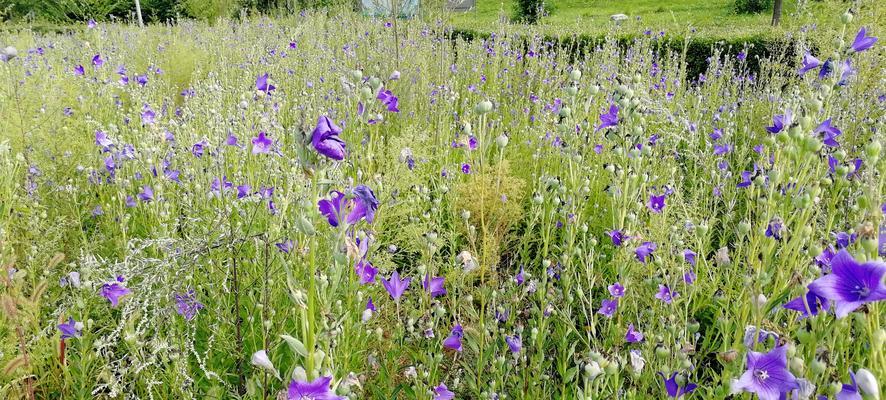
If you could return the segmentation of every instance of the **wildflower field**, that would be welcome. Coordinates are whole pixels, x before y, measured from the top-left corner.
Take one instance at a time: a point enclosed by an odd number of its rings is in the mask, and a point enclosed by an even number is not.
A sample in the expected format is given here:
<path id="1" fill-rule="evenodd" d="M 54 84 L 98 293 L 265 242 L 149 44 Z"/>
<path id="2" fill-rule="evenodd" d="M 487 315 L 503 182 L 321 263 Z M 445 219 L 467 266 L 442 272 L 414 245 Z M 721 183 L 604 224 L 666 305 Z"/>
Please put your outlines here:
<path id="1" fill-rule="evenodd" d="M 667 44 L 691 39 L 641 31 L 627 41 L 614 35 L 584 48 L 568 47 L 539 36 L 500 31 L 472 42 L 452 35 L 450 25 L 433 19 L 384 20 L 343 13 L 308 12 L 295 16 L 147 26 L 90 22 L 65 33 L 39 34 L 22 29 L 0 35 L 0 399 L 661 399 L 879 399 L 886 372 L 886 159 L 886 72 L 882 21 L 848 13 L 833 16 L 835 28 L 800 28 L 762 58 L 750 48 L 713 48 L 703 74 L 689 73 L 685 53 Z"/>

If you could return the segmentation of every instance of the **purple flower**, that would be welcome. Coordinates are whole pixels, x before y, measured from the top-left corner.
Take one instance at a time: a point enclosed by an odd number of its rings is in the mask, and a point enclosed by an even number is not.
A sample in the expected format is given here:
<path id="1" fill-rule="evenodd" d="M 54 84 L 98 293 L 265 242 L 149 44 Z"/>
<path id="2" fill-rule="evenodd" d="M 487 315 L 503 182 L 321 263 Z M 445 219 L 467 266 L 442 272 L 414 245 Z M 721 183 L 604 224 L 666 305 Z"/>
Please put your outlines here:
<path id="1" fill-rule="evenodd" d="M 455 398 L 455 394 L 449 390 L 445 384 L 441 383 L 440 385 L 434 388 L 435 395 L 434 400 L 452 400 Z"/>
<path id="2" fill-rule="evenodd" d="M 84 67 L 82 65 L 78 65 L 74 67 L 73 70 L 75 76 L 83 76 L 85 73 Z"/>
<path id="3" fill-rule="evenodd" d="M 737 184 L 738 189 L 739 188 L 743 188 L 751 186 L 752 182 L 752 179 L 754 172 L 750 171 L 742 171 L 740 174 L 742 181 Z"/>
<path id="4" fill-rule="evenodd" d="M 270 152 L 273 144 L 273 141 L 269 138 L 266 137 L 265 132 L 260 131 L 257 137 L 252 139 L 252 154 L 266 154 Z"/>
<path id="5" fill-rule="evenodd" d="M 522 285 L 525 281 L 525 275 L 524 268 L 521 264 L 520 271 L 514 278 L 516 284 L 518 285 Z"/>
<path id="6" fill-rule="evenodd" d="M 285 240 L 285 241 L 278 243 L 275 244 L 279 251 L 285 254 L 289 254 L 293 248 L 294 244 L 292 240 L 290 239 Z"/>
<path id="7" fill-rule="evenodd" d="M 104 283 L 100 291 L 100 295 L 108 299 L 113 307 L 117 307 L 119 303 L 119 299 L 124 296 L 131 293 L 131 291 L 117 282 L 111 283 Z"/>
<path id="8" fill-rule="evenodd" d="M 388 280 L 381 279 L 382 284 L 386 290 L 395 301 L 399 301 L 399 299 L 407 289 L 412 279 L 408 277 L 401 280 L 398 272 L 394 271 L 390 279 Z"/>
<path id="9" fill-rule="evenodd" d="M 343 400 L 346 398 L 335 395 L 329 388 L 332 377 L 319 377 L 311 382 L 307 382 L 295 380 L 291 381 L 288 388 L 288 400 Z"/>
<path id="10" fill-rule="evenodd" d="M 672 304 L 673 298 L 677 296 L 677 292 L 672 292 L 668 286 L 660 284 L 659 286 L 659 290 L 655 297 L 656 298 L 667 304 Z"/>
<path id="11" fill-rule="evenodd" d="M 757 394 L 759 400 L 778 400 L 783 394 L 799 388 L 797 380 L 787 368 L 786 346 L 779 346 L 767 353 L 749 351 L 747 355 L 747 369 L 737 382 L 736 387 L 745 391 Z"/>
<path id="12" fill-rule="evenodd" d="M 635 249 L 635 253 L 637 260 L 645 264 L 647 260 L 657 248 L 657 243 L 646 241 L 648 242 L 643 242 L 640 246 Z"/>
<path id="13" fill-rule="evenodd" d="M 266 94 L 266 95 L 270 95 L 276 88 L 275 86 L 269 83 L 269 77 L 267 73 L 257 77 L 256 82 L 256 89 Z"/>
<path id="14" fill-rule="evenodd" d="M 665 202 L 666 194 L 657 195 L 651 194 L 647 206 L 650 210 L 656 213 L 661 213 L 665 206 Z"/>
<path id="15" fill-rule="evenodd" d="M 693 270 L 691 268 L 690 270 L 684 273 L 683 278 L 684 282 L 689 285 L 693 284 L 695 281 L 697 277 Z"/>
<path id="16" fill-rule="evenodd" d="M 619 247 L 622 245 L 624 240 L 628 239 L 621 230 L 612 230 L 607 232 L 607 234 L 611 239 L 612 242 L 614 246 Z"/>
<path id="17" fill-rule="evenodd" d="M 238 143 L 238 139 L 233 133 L 229 133 L 228 137 L 226 139 L 225 144 L 229 146 L 232 146 L 239 147 Z"/>
<path id="18" fill-rule="evenodd" d="M 186 321 L 191 321 L 196 315 L 199 310 L 204 308 L 203 304 L 197 301 L 195 291 L 191 289 L 185 292 L 174 294 L 174 299 L 176 303 L 176 312 L 180 315 L 184 317 Z"/>
<path id="19" fill-rule="evenodd" d="M 690 393 L 696 389 L 698 385 L 687 381 L 684 387 L 680 387 L 676 380 L 677 372 L 672 373 L 671 378 L 666 378 L 664 374 L 658 371 L 658 375 L 660 375 L 663 380 L 664 384 L 668 397 L 675 398 L 679 398 L 686 394 Z"/>
<path id="20" fill-rule="evenodd" d="M 398 113 L 400 112 L 398 105 L 398 97 L 394 96 L 390 90 L 379 91 L 379 93 L 376 98 L 381 101 L 386 107 L 389 112 Z"/>
<path id="21" fill-rule="evenodd" d="M 137 196 L 141 201 L 146 202 L 150 202 L 154 200 L 154 193 L 152 189 L 149 185 L 145 185 L 142 190 Z"/>
<path id="22" fill-rule="evenodd" d="M 616 311 L 618 307 L 619 300 L 616 298 L 612 299 L 604 299 L 600 308 L 597 313 L 605 316 L 611 318 Z"/>
<path id="23" fill-rule="evenodd" d="M 463 163 L 461 167 L 462 172 L 465 174 L 470 174 L 471 170 L 471 165 L 467 163 Z"/>
<path id="24" fill-rule="evenodd" d="M 801 296 L 790 301 L 783 305 L 783 308 L 800 312 L 799 320 L 811 316 L 817 315 L 819 312 L 828 310 L 830 306 L 830 302 L 825 298 L 810 290 L 808 290 L 805 296 Z"/>
<path id="25" fill-rule="evenodd" d="M 82 328 L 78 328 L 79 323 L 72 318 L 74 317 L 70 317 L 67 323 L 58 324 L 58 328 L 61 333 L 61 339 L 63 340 L 69 338 L 80 337 Z"/>
<path id="26" fill-rule="evenodd" d="M 851 234 L 844 232 L 839 232 L 835 234 L 835 242 L 837 249 L 842 249 L 847 247 L 851 244 L 854 243 L 857 238 L 857 234 Z"/>
<path id="27" fill-rule="evenodd" d="M 618 282 L 617 282 L 607 287 L 610 294 L 614 297 L 619 298 L 623 297 L 625 293 L 625 287 Z"/>
<path id="28" fill-rule="evenodd" d="M 96 21 L 93 19 L 89 19 L 87 23 L 87 27 L 90 29 L 92 29 L 96 27 L 97 25 Z"/>
<path id="29" fill-rule="evenodd" d="M 615 126 L 619 123 L 618 116 L 619 109 L 614 103 L 609 106 L 609 112 L 605 114 L 601 114 L 599 118 L 602 123 L 595 128 L 595 132 L 608 127 Z"/>
<path id="30" fill-rule="evenodd" d="M 520 337 L 516 335 L 512 336 L 505 336 L 505 341 L 508 346 L 510 351 L 514 354 L 516 354 L 520 352 L 522 348 L 522 341 Z"/>
<path id="31" fill-rule="evenodd" d="M 886 272 L 886 264 L 875 261 L 858 264 L 847 250 L 842 249 L 831 260 L 831 273 L 815 280 L 808 285 L 809 290 L 823 298 L 835 301 L 836 305 L 835 312 L 837 318 L 842 318 L 862 305 L 886 299 L 886 286 L 883 282 L 883 277 Z"/>
<path id="32" fill-rule="evenodd" d="M 316 126 L 312 133 L 312 146 L 322 155 L 335 160 L 340 160 L 344 159 L 346 146 L 345 142 L 338 136 L 343 130 L 335 125 L 334 122 L 324 115 L 319 118 Z"/>
<path id="33" fill-rule="evenodd" d="M 837 128 L 831 125 L 831 120 L 832 119 L 828 118 L 815 128 L 814 133 L 817 134 L 823 134 L 823 141 L 824 145 L 831 147 L 839 147 L 839 143 L 835 139 L 843 133 Z"/>
<path id="34" fill-rule="evenodd" d="M 113 146 L 114 144 L 103 131 L 95 131 L 95 143 L 98 145 L 103 147 L 103 151 L 107 151 L 109 147 Z"/>
<path id="35" fill-rule="evenodd" d="M 866 28 L 862 27 L 858 32 L 851 46 L 850 47 L 853 52 L 861 52 L 871 48 L 877 41 L 878 39 L 874 37 L 870 36 L 866 36 Z"/>
<path id="36" fill-rule="evenodd" d="M 378 270 L 369 262 L 362 259 L 357 262 L 355 266 L 355 272 L 359 278 L 359 281 L 361 285 L 372 283 L 375 279 Z"/>
<path id="37" fill-rule="evenodd" d="M 777 240 L 782 240 L 782 233 L 784 229 L 783 221 L 780 218 L 776 217 L 769 221 L 769 223 L 765 232 L 765 237 L 771 237 Z"/>
<path id="38" fill-rule="evenodd" d="M 464 335 L 462 326 L 458 323 L 451 331 L 450 335 L 443 341 L 444 348 L 460 352 L 463 350 L 462 343 L 462 339 Z"/>
<path id="39" fill-rule="evenodd" d="M 862 400 L 863 398 L 859 392 L 855 374 L 850 370 L 849 372 L 850 376 L 851 384 L 843 384 L 840 392 L 836 394 L 835 400 Z"/>
<path id="40" fill-rule="evenodd" d="M 792 115 L 790 110 L 786 110 L 785 114 L 781 115 L 775 115 L 773 118 L 773 125 L 765 128 L 770 133 L 775 134 L 780 132 L 786 128 L 790 127 L 792 120 Z"/>
<path id="41" fill-rule="evenodd" d="M 644 341 L 644 335 L 640 332 L 635 330 L 633 324 L 629 324 L 629 326 L 625 336 L 625 340 L 629 343 L 638 343 Z"/>
<path id="42" fill-rule="evenodd" d="M 104 60 L 101 58 L 100 54 L 95 54 L 93 58 L 92 57 L 92 62 L 93 66 L 97 68 L 102 66 L 104 64 Z"/>
<path id="43" fill-rule="evenodd" d="M 331 226 L 336 227 L 339 225 L 340 218 L 343 217 L 343 210 L 348 205 L 349 201 L 345 199 L 345 195 L 337 190 L 330 193 L 330 199 L 322 199 L 318 201 L 318 207 L 321 214 L 324 215 Z"/>
<path id="44" fill-rule="evenodd" d="M 140 114 L 142 121 L 143 125 L 151 125 L 155 123 L 156 113 L 146 103 L 143 108 L 143 112 Z"/>
<path id="45" fill-rule="evenodd" d="M 806 52 L 803 58 L 802 63 L 802 67 L 798 70 L 798 74 L 802 76 L 807 72 L 820 66 L 821 64 L 820 60 L 813 56 L 808 52 Z"/>
<path id="46" fill-rule="evenodd" d="M 429 292 L 432 298 L 438 297 L 447 294 L 447 291 L 444 286 L 445 281 L 445 277 L 437 277 L 431 278 L 430 275 L 426 275 L 425 279 L 422 283 L 424 289 Z"/>
<path id="47" fill-rule="evenodd" d="M 139 85 L 143 87 L 148 83 L 148 79 L 147 75 L 139 75 L 136 77 L 136 81 Z"/>
<path id="48" fill-rule="evenodd" d="M 374 221 L 375 212 L 378 208 L 379 202 L 371 189 L 364 185 L 357 185 L 353 191 L 355 207 L 347 216 L 346 221 L 349 224 L 353 224 L 357 222 L 361 219 L 365 219 L 370 224 Z"/>
<path id="49" fill-rule="evenodd" d="M 684 260 L 692 266 L 695 267 L 697 262 L 696 258 L 697 254 L 693 251 L 689 249 L 684 249 L 683 254 Z"/>

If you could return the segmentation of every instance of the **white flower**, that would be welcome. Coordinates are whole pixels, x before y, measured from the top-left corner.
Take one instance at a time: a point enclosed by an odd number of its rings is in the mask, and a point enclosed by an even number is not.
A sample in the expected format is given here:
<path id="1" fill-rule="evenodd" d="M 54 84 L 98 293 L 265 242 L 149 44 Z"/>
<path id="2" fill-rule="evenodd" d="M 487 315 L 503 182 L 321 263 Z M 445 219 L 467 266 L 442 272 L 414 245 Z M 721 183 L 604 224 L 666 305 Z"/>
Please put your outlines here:
<path id="1" fill-rule="evenodd" d="M 255 366 L 265 370 L 274 374 L 274 376 L 279 378 L 279 375 L 268 356 L 265 350 L 259 350 L 252 355 L 251 359 L 251 363 Z"/>
<path id="2" fill-rule="evenodd" d="M 593 380 L 603 372 L 600 366 L 596 361 L 592 361 L 584 366 L 584 371 L 587 376 L 589 380 Z"/>
<path id="3" fill-rule="evenodd" d="M 634 349 L 630 351 L 630 360 L 632 368 L 637 372 L 641 372 L 645 365 L 646 360 L 642 356 L 639 350 Z"/>
<path id="4" fill-rule="evenodd" d="M 879 385 L 876 378 L 869 370 L 862 368 L 855 373 L 856 383 L 861 391 L 871 396 L 876 400 L 880 400 L 880 394 Z"/>
<path id="5" fill-rule="evenodd" d="M 368 308 L 364 310 L 362 314 L 362 320 L 364 323 L 370 320 L 372 316 L 373 313 L 371 309 Z"/>
<path id="6" fill-rule="evenodd" d="M 80 274 L 80 273 L 76 271 L 73 271 L 68 274 L 69 276 L 69 281 L 71 285 L 75 288 L 79 289 L 81 287 Z"/>

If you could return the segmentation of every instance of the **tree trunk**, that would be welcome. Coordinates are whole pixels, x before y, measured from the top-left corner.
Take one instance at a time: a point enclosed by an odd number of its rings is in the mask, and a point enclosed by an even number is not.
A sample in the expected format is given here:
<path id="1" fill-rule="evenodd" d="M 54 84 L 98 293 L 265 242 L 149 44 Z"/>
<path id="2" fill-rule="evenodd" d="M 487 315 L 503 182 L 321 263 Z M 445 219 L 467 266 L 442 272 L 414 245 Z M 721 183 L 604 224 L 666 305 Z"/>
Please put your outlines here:
<path id="1" fill-rule="evenodd" d="M 141 27 L 143 27 L 143 21 L 141 9 L 139 0 L 135 0 L 136 12 L 140 28 Z"/>
<path id="2" fill-rule="evenodd" d="M 773 9 L 772 19 L 771 24 L 773 26 L 778 26 L 779 24 L 782 12 L 782 6 L 783 0 L 774 0 Z"/>

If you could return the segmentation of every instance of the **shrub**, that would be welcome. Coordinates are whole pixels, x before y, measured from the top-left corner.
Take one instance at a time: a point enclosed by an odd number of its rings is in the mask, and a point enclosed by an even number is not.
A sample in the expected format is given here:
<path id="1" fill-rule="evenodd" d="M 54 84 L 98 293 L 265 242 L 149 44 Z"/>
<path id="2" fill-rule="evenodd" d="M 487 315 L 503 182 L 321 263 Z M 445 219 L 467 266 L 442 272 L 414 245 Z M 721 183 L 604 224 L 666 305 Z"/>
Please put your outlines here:
<path id="1" fill-rule="evenodd" d="M 772 6 L 772 0 L 734 0 L 733 7 L 736 13 L 743 14 L 752 14 L 765 12 L 770 10 Z"/>
<path id="2" fill-rule="evenodd" d="M 542 16 L 546 15 L 546 5 L 544 0 L 517 0 L 515 3 L 515 7 L 513 20 L 517 22 L 522 22 L 535 25 Z"/>

